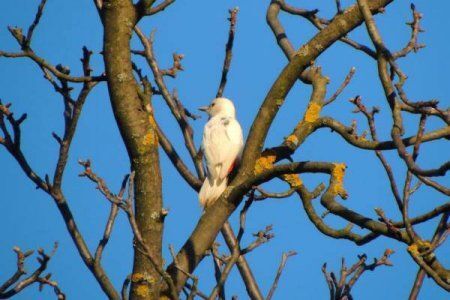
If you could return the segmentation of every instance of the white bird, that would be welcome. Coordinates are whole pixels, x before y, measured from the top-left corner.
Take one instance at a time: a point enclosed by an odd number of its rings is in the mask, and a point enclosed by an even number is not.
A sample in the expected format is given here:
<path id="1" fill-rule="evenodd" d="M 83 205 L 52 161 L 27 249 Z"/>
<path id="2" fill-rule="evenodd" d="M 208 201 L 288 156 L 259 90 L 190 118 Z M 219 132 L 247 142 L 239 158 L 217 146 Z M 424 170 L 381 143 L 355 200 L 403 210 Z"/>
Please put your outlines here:
<path id="1" fill-rule="evenodd" d="M 226 98 L 217 98 L 212 101 L 210 105 L 205 107 L 201 107 L 200 110 L 207 112 L 209 116 L 209 121 L 205 124 L 202 143 L 201 147 L 205 157 L 207 169 L 207 176 L 199 192 L 199 198 L 200 204 L 204 207 L 212 204 L 220 196 L 227 186 L 228 182 L 228 176 L 238 162 L 242 153 L 244 143 L 242 129 L 236 118 L 235 108 L 232 101 Z"/>

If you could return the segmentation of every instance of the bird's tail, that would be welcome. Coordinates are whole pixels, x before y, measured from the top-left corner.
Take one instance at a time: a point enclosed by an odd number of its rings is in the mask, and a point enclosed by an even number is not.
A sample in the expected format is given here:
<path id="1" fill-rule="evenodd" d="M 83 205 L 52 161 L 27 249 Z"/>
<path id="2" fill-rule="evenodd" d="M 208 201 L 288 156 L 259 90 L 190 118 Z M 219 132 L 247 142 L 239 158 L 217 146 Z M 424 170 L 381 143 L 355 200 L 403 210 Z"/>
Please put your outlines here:
<path id="1" fill-rule="evenodd" d="M 202 207 L 206 207 L 212 204 L 216 201 L 226 188 L 227 186 L 227 177 L 222 180 L 214 179 L 207 177 L 204 182 L 200 190 L 199 195 L 199 200 L 200 204 Z"/>

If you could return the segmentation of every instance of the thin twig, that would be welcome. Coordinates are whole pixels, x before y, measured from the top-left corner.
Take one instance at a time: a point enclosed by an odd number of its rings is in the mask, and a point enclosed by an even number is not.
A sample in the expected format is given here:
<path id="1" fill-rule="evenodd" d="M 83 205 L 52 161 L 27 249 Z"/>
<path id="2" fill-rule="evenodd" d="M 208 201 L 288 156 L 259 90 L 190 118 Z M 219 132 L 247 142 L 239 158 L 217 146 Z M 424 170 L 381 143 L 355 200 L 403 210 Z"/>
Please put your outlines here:
<path id="1" fill-rule="evenodd" d="M 107 200 L 121 208 L 127 215 L 134 237 L 137 242 L 136 246 L 138 251 L 141 251 L 149 260 L 155 269 L 168 285 L 171 296 L 174 299 L 178 299 L 178 294 L 173 281 L 169 274 L 158 264 L 151 251 L 147 243 L 145 243 L 143 238 L 137 225 L 133 208 L 134 198 L 134 171 L 128 176 L 126 176 L 124 182 L 128 181 L 128 196 L 124 199 L 116 195 L 111 192 L 102 178 L 92 171 L 90 160 L 84 161 L 80 160 L 80 164 L 84 167 L 84 172 L 79 175 L 86 177 L 98 185 L 97 187 Z M 122 189 L 121 191 L 123 195 Z"/>
<path id="2" fill-rule="evenodd" d="M 94 276 L 107 296 L 114 300 L 120 298 L 100 264 L 94 265 L 94 259 L 78 227 L 66 198 L 61 188 L 63 175 L 67 162 L 69 149 L 75 132 L 82 107 L 91 89 L 100 81 L 104 81 L 106 77 L 103 74 L 99 76 L 91 76 L 91 70 L 89 66 L 89 58 L 92 53 L 83 47 L 83 56 L 82 60 L 83 76 L 78 77 L 69 75 L 69 69 L 60 65 L 54 66 L 35 53 L 31 47 L 31 39 L 41 18 L 45 3 L 42 1 L 34 20 L 29 29 L 26 37 L 24 36 L 21 28 L 9 27 L 8 29 L 23 51 L 15 53 L 0 51 L 0 56 L 11 58 L 27 57 L 34 61 L 44 73 L 44 78 L 50 82 L 55 91 L 62 95 L 64 107 L 64 134 L 61 138 L 56 133 L 52 133 L 59 145 L 59 151 L 58 160 L 52 182 L 48 173 L 42 179 L 32 168 L 20 147 L 20 140 L 21 136 L 20 123 L 24 121 L 26 115 L 16 120 L 12 115 L 8 116 L 4 111 L 0 111 L 0 128 L 6 136 L 0 140 L 0 144 L 4 145 L 22 169 L 28 178 L 39 188 L 52 197 L 63 219 L 79 253 L 85 264 Z M 81 82 L 83 86 L 75 100 L 71 98 L 69 82 Z M 5 117 L 12 126 L 12 134 L 6 133 Z M 52 76 L 61 82 L 59 86 Z M 51 283 L 44 279 L 43 284 Z M 0 102 L 0 108 L 4 106 Z M 56 291 L 58 290 L 52 285 Z"/>
<path id="3" fill-rule="evenodd" d="M 57 250 L 58 243 L 55 243 L 53 249 L 50 254 L 46 254 L 43 249 L 38 249 L 38 255 L 37 259 L 39 263 L 39 267 L 30 275 L 22 280 L 21 277 L 28 273 L 25 270 L 25 260 L 35 252 L 33 251 L 28 251 L 24 252 L 18 247 L 14 247 L 13 249 L 17 257 L 17 271 L 7 280 L 0 286 L 0 298 L 4 299 L 12 297 L 18 294 L 27 287 L 35 283 L 39 283 L 39 289 L 41 292 L 45 285 L 51 286 L 56 294 L 58 299 L 63 300 L 67 298 L 58 285 L 56 281 L 51 280 L 51 273 L 44 275 L 43 274 L 46 270 L 49 262 Z"/>
<path id="4" fill-rule="evenodd" d="M 227 75 L 230 68 L 232 56 L 232 51 L 235 33 L 235 30 L 237 19 L 238 8 L 234 8 L 229 10 L 230 17 L 228 19 L 230 23 L 228 38 L 225 49 L 225 57 L 223 65 L 221 79 L 218 90 L 216 94 L 216 98 L 222 97 L 227 81 Z"/>
<path id="5" fill-rule="evenodd" d="M 121 293 L 122 299 L 123 300 L 128 300 L 128 288 L 131 281 L 131 275 L 128 275 L 125 279 L 122 285 Z"/>
<path id="6" fill-rule="evenodd" d="M 377 150 L 374 152 L 381 163 L 388 177 L 388 178 L 393 196 L 400 211 L 403 209 L 403 205 L 402 201 L 397 185 L 392 168 L 389 164 L 381 151 Z M 354 104 L 357 108 L 357 112 L 361 112 L 366 118 L 369 126 L 372 139 L 377 142 L 379 141 L 378 138 L 375 123 L 375 114 L 379 112 L 379 108 L 375 107 L 369 112 L 365 106 L 362 102 L 360 95 L 350 100 L 350 102 Z"/>
<path id="7" fill-rule="evenodd" d="M 161 75 L 164 76 L 168 76 L 174 78 L 176 78 L 178 71 L 183 71 L 184 69 L 181 64 L 181 61 L 184 57 L 184 55 L 182 54 L 173 53 L 173 65 L 171 68 L 167 69 L 160 70 Z"/>
<path id="8" fill-rule="evenodd" d="M 341 1 L 339 0 L 335 0 L 336 4 L 337 14 L 342 14 L 342 12 Z"/>
<path id="9" fill-rule="evenodd" d="M 175 0 L 164 0 L 159 4 L 146 10 L 145 13 L 147 15 L 153 15 L 158 13 L 164 10 L 169 6 L 175 2 Z"/>
<path id="10" fill-rule="evenodd" d="M 411 300 L 416 300 L 418 296 L 424 280 L 426 273 L 422 268 L 419 268 L 412 288 L 408 299 Z"/>
<path id="11" fill-rule="evenodd" d="M 268 198 L 273 198 L 278 199 L 290 197 L 292 195 L 296 192 L 296 189 L 291 188 L 286 191 L 282 192 L 269 192 L 263 189 L 262 187 L 258 186 L 254 188 L 261 194 L 259 195 L 255 195 L 254 198 L 255 201 L 259 201 L 264 200 Z"/>
<path id="12" fill-rule="evenodd" d="M 30 26 L 28 30 L 26 38 L 24 42 L 25 48 L 29 48 L 32 38 L 34 31 L 37 26 L 38 25 L 43 13 L 47 0 L 41 0 L 41 2 L 39 6 L 33 22 Z"/>
<path id="13" fill-rule="evenodd" d="M 395 52 L 392 54 L 394 58 L 404 57 L 412 51 L 416 53 L 421 49 L 425 47 L 424 43 L 423 45 L 418 43 L 418 39 L 419 33 L 423 32 L 423 30 L 420 25 L 420 21 L 422 17 L 422 14 L 417 11 L 414 4 L 411 3 L 411 9 L 413 17 L 413 21 L 406 24 L 411 27 L 411 36 L 407 44 L 402 50 Z"/>
<path id="14" fill-rule="evenodd" d="M 179 267 L 178 263 L 173 246 L 169 244 L 169 250 L 171 254 L 173 261 L 175 265 L 180 271 L 191 279 L 192 279 L 193 284 L 191 285 L 186 284 L 190 290 L 191 291 L 186 299 L 190 300 L 195 298 L 195 296 L 199 295 L 202 299 L 207 299 L 206 295 L 205 295 L 198 290 L 198 277 L 192 274 L 187 272 Z"/>
<path id="15" fill-rule="evenodd" d="M 182 131 L 186 147 L 190 155 L 195 167 L 200 180 L 204 180 L 204 172 L 201 159 L 197 159 L 197 152 L 193 138 L 193 130 L 186 117 L 184 109 L 180 109 L 179 101 L 177 93 L 171 94 L 168 89 L 156 60 L 153 48 L 153 37 L 154 33 L 152 33 L 150 38 L 147 38 L 141 30 L 136 26 L 134 30 L 144 47 L 144 51 L 133 51 L 133 52 L 144 56 L 152 71 L 156 83 L 162 96 L 176 120 Z"/>
<path id="16" fill-rule="evenodd" d="M 219 284 L 221 276 L 222 276 L 222 261 L 219 257 L 218 249 L 219 245 L 215 242 L 212 246 L 211 249 L 212 259 L 214 267 L 214 275 L 216 280 L 216 284 Z M 225 300 L 226 298 L 225 293 L 225 289 L 222 288 L 218 296 L 219 300 Z"/>
<path id="17" fill-rule="evenodd" d="M 292 256 L 297 255 L 297 252 L 295 251 L 289 251 L 287 252 L 282 254 L 282 259 L 279 266 L 278 270 L 273 283 L 269 292 L 266 298 L 266 300 L 271 300 L 274 294 L 276 289 L 278 286 L 278 282 L 284 269 L 287 262 L 288 258 Z"/>
<path id="18" fill-rule="evenodd" d="M 374 271 L 378 267 L 383 265 L 386 266 L 392 266 L 392 264 L 389 260 L 389 258 L 394 252 L 393 250 L 387 249 L 384 253 L 382 257 L 378 259 L 374 259 L 374 262 L 370 264 L 366 264 L 367 256 L 364 254 L 358 256 L 359 260 L 349 268 L 346 267 L 344 258 L 342 261 L 340 272 L 340 277 L 338 280 L 333 272 L 328 273 L 326 269 L 326 263 L 323 265 L 322 270 L 328 286 L 330 294 L 330 299 L 332 300 L 353 299 L 351 293 L 352 288 L 365 271 Z"/>
<path id="19" fill-rule="evenodd" d="M 324 102 L 324 106 L 331 104 L 331 103 L 337 99 L 337 98 L 342 92 L 350 82 L 352 78 L 356 71 L 356 68 L 352 67 L 341 85 L 338 89 L 329 99 Z"/>

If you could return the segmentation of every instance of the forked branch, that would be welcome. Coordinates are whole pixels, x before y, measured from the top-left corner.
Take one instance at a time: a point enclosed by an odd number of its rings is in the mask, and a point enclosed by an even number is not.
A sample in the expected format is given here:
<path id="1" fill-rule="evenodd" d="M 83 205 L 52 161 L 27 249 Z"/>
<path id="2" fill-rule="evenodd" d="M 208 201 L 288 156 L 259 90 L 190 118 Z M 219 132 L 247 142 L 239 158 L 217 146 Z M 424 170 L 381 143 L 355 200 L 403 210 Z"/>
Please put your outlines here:
<path id="1" fill-rule="evenodd" d="M 30 275 L 23 278 L 28 273 L 25 269 L 25 263 L 27 258 L 33 255 L 34 251 L 31 250 L 24 252 L 18 247 L 14 247 L 13 249 L 17 257 L 17 269 L 15 273 L 0 286 L 0 299 L 10 298 L 17 295 L 29 286 L 38 282 L 40 292 L 46 286 L 52 287 L 58 300 L 63 300 L 67 298 L 60 288 L 57 282 L 51 279 L 52 273 L 42 274 L 46 271 L 49 262 L 57 250 L 58 245 L 56 242 L 51 253 L 47 254 L 43 249 L 38 249 L 38 255 L 37 260 L 39 263 L 39 267 L 34 270 Z"/>

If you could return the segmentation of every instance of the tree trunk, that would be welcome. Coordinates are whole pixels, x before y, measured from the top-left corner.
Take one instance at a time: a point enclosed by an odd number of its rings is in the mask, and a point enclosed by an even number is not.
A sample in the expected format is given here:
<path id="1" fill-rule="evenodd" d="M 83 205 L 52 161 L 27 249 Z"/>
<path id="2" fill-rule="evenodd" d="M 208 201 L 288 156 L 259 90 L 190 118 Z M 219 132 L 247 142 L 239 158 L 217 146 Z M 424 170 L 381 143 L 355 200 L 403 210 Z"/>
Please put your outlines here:
<path id="1" fill-rule="evenodd" d="M 161 247 L 162 241 L 163 219 L 161 215 L 162 203 L 161 178 L 156 130 L 152 112 L 146 111 L 138 93 L 139 87 L 133 76 L 130 49 L 130 39 L 138 17 L 135 8 L 130 0 L 116 0 L 114 1 L 105 1 L 102 16 L 102 20 L 104 28 L 104 58 L 110 98 L 115 117 L 129 156 L 131 168 L 135 173 L 135 212 L 137 225 L 144 240 L 152 252 L 151 254 L 158 264 L 162 264 Z M 160 277 L 146 256 L 140 252 L 140 248 L 137 243 L 134 248 L 134 260 L 131 284 L 130 299 L 158 299 L 160 290 Z"/>

